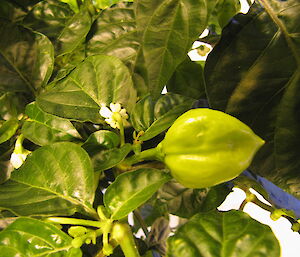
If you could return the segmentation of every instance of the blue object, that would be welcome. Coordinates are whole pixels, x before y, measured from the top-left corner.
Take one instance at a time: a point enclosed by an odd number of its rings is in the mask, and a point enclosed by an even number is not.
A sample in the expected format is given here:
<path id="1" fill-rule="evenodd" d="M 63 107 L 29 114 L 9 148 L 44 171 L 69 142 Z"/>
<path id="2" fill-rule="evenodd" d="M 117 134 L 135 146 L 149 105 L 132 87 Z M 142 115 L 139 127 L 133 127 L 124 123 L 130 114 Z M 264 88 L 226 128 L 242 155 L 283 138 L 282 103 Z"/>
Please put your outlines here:
<path id="1" fill-rule="evenodd" d="M 300 217 L 300 200 L 290 194 L 289 194 L 282 189 L 266 179 L 262 177 L 257 175 L 253 175 L 252 173 L 248 171 L 244 171 L 243 174 L 244 175 L 251 178 L 255 180 L 265 189 L 268 194 L 270 199 L 274 205 L 278 208 L 281 208 L 294 211 L 295 214 L 298 220 Z"/>

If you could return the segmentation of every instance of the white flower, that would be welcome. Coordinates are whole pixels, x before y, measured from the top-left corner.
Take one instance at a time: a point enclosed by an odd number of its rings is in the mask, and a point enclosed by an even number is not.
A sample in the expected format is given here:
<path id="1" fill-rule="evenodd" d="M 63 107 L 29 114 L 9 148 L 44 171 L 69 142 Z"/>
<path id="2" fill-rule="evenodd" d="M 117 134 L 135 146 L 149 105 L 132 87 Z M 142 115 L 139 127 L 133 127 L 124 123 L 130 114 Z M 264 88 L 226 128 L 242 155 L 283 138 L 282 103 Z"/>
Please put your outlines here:
<path id="1" fill-rule="evenodd" d="M 13 152 L 11 156 L 10 161 L 13 167 L 16 169 L 20 168 L 25 161 L 27 157 L 27 155 L 31 152 L 29 151 L 25 151 L 22 153 L 17 153 Z"/>
<path id="2" fill-rule="evenodd" d="M 121 105 L 118 103 L 115 104 L 111 103 L 109 107 L 110 107 L 110 109 L 104 105 L 101 108 L 99 112 L 101 116 L 105 118 L 106 123 L 108 123 L 112 128 L 116 128 L 120 129 L 120 119 L 123 123 L 124 122 L 128 119 L 128 115 L 125 108 L 121 108 Z"/>
<path id="3" fill-rule="evenodd" d="M 11 156 L 10 161 L 13 167 L 16 169 L 20 168 L 25 161 L 27 157 L 31 152 L 23 148 L 22 144 L 24 139 L 24 136 L 21 134 L 17 139 L 16 141 L 14 150 Z"/>

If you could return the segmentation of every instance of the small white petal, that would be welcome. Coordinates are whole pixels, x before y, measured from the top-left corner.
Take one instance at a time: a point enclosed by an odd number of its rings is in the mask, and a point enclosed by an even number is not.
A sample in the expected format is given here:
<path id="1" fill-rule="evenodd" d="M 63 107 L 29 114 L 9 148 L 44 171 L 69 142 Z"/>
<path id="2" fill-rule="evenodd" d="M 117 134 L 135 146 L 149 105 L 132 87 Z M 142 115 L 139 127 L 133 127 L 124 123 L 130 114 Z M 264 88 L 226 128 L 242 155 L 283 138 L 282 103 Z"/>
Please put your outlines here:
<path id="1" fill-rule="evenodd" d="M 106 118 L 110 118 L 112 115 L 112 114 L 111 110 L 107 107 L 101 107 L 100 111 L 99 112 L 102 117 Z"/>
<path id="2" fill-rule="evenodd" d="M 106 123 L 110 125 L 112 128 L 116 128 L 116 121 L 114 119 L 110 118 L 106 119 L 105 118 Z"/>
<path id="3" fill-rule="evenodd" d="M 121 109 L 121 105 L 118 103 L 115 104 L 111 103 L 110 106 L 110 110 L 111 108 L 112 112 L 119 112 Z"/>
<path id="4" fill-rule="evenodd" d="M 20 154 L 12 153 L 10 161 L 13 167 L 16 169 L 20 168 L 26 159 L 27 155 L 28 154 Z"/>

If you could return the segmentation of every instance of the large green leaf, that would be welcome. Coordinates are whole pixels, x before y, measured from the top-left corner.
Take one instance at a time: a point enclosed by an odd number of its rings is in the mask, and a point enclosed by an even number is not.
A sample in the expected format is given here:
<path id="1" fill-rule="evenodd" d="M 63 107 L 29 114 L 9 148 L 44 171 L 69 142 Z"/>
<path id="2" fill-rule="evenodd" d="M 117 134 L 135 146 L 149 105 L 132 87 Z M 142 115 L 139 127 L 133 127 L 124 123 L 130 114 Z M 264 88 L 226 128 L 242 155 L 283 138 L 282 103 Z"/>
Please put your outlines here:
<path id="1" fill-rule="evenodd" d="M 24 111 L 25 106 L 27 102 L 26 98 L 22 95 L 17 93 L 7 93 L 9 92 L 0 94 L 0 119 L 7 120 L 14 118 L 17 119 L 20 113 L 23 113 Z"/>
<path id="2" fill-rule="evenodd" d="M 85 121 L 100 122 L 102 118 L 99 113 L 100 108 L 103 104 L 107 106 L 111 103 L 119 103 L 129 111 L 131 110 L 136 101 L 136 92 L 133 86 L 131 77 L 127 68 L 120 60 L 112 56 L 97 55 L 88 57 L 74 70 L 64 79 L 55 84 L 55 86 L 41 94 L 37 99 L 37 104 L 45 111 L 63 117 Z"/>
<path id="3" fill-rule="evenodd" d="M 101 150 L 114 148 L 118 146 L 120 142 L 120 136 L 115 133 L 111 131 L 107 130 L 100 130 L 91 134 L 82 146 L 90 155 L 92 155 L 100 151 Z"/>
<path id="4" fill-rule="evenodd" d="M 1 18 L 0 34 L 3 36 L 0 42 L 0 74 L 1 78 L 0 85 L 0 92 L 24 91 L 25 92 L 30 91 L 34 92 L 46 85 L 52 73 L 54 60 L 53 46 L 47 37 L 43 35 L 9 22 Z"/>
<path id="5" fill-rule="evenodd" d="M 132 4 L 120 3 L 110 8 L 102 11 L 99 16 L 95 21 L 88 36 L 89 40 L 87 44 L 87 54 L 92 55 L 99 54 L 112 55 L 117 57 L 126 63 L 130 61 L 136 54 L 137 48 L 139 47 L 139 43 L 137 40 L 135 18 L 134 10 Z"/>
<path id="6" fill-rule="evenodd" d="M 240 11 L 241 7 L 240 2 L 239 0 L 218 0 L 216 1 L 211 1 L 212 3 L 210 8 L 212 8 L 212 11 L 208 22 L 209 26 L 208 27 L 211 33 L 220 35 L 222 31 L 222 28 L 225 27 L 231 18 Z M 212 4 L 215 3 L 215 5 Z"/>
<path id="7" fill-rule="evenodd" d="M 194 101 L 194 99 L 175 94 L 169 93 L 168 94 L 161 96 L 157 101 L 153 100 L 153 96 L 147 96 L 140 100 L 136 105 L 132 113 L 131 118 L 131 122 L 136 131 L 142 131 L 146 132 L 139 138 L 145 141 L 150 139 L 169 128 L 176 119 L 183 113 L 191 108 Z"/>
<path id="8" fill-rule="evenodd" d="M 74 13 L 67 4 L 63 3 L 58 0 L 48 0 L 46 1 L 42 1 L 35 5 L 27 15 L 24 19 L 22 23 L 28 27 L 32 28 L 32 29 L 41 33 L 54 40 L 62 31 L 65 27 L 68 21 L 74 14 Z"/>
<path id="9" fill-rule="evenodd" d="M 262 1 L 268 9 L 264 9 L 259 6 L 253 5 L 248 15 L 237 15 L 231 24 L 224 29 L 222 39 L 209 56 L 205 70 L 208 98 L 212 108 L 223 110 L 237 117 L 248 125 L 267 142 L 258 153 L 251 167 L 253 171 L 267 178 L 285 190 L 299 198 L 300 180 L 298 172 L 300 168 L 300 160 L 298 156 L 300 149 L 300 122 L 297 109 L 300 103 L 299 97 L 300 91 L 299 83 L 300 69 L 300 39 L 299 35 L 300 29 L 298 25 L 300 21 L 300 7 L 297 0 L 289 1 Z"/>
<path id="10" fill-rule="evenodd" d="M 205 0 L 194 1 L 190 0 L 141 0 L 136 2 L 136 13 L 137 29 L 140 34 L 142 51 L 139 51 L 139 55 L 143 55 L 144 65 L 147 72 L 146 83 L 152 95 L 156 97 L 160 95 L 162 89 L 173 73 L 176 68 L 185 58 L 188 51 L 192 44 L 199 36 L 206 27 L 208 18 L 207 4 Z"/>
<path id="11" fill-rule="evenodd" d="M 103 150 L 96 154 L 92 157 L 92 161 L 94 166 L 94 170 L 97 171 L 102 171 L 113 167 L 122 162 L 132 149 L 132 147 L 130 144 L 126 144 L 119 148 L 114 148 L 106 150 Z"/>
<path id="12" fill-rule="evenodd" d="M 104 202 L 105 206 L 110 213 L 112 219 L 120 219 L 128 215 L 132 211 L 141 205 L 145 202 L 166 182 L 170 179 L 170 175 L 161 170 L 153 169 L 147 168 L 149 169 L 141 169 L 119 175 L 116 179 L 107 189 L 104 196 Z"/>
<path id="13" fill-rule="evenodd" d="M 27 216 L 32 215 L 72 215 L 75 211 L 86 213 L 90 215 L 96 215 L 92 205 L 94 198 L 94 174 L 91 162 L 87 153 L 79 146 L 73 143 L 65 142 L 61 142 L 47 146 L 43 146 L 32 153 L 21 167 L 13 172 L 10 179 L 0 186 L 0 209 L 5 209 L 10 211 L 17 215 Z"/>
<path id="14" fill-rule="evenodd" d="M 80 9 L 78 13 L 77 13 L 70 19 L 68 21 L 64 28 L 58 36 L 57 41 L 56 48 L 58 56 L 63 55 L 70 53 L 74 50 L 83 42 L 91 27 L 93 20 L 93 13 L 90 12 L 93 7 L 91 0 L 86 0 Z"/>
<path id="15" fill-rule="evenodd" d="M 24 10 L 28 11 L 29 10 L 37 3 L 41 1 L 42 0 L 12 0 L 14 1 L 10 1 L 12 2 L 17 6 L 23 9 Z"/>
<path id="16" fill-rule="evenodd" d="M 0 144 L 8 140 L 14 135 L 17 130 L 19 126 L 19 124 L 18 120 L 13 118 L 13 119 L 8 120 L 4 122 L 0 128 Z"/>
<path id="17" fill-rule="evenodd" d="M 170 92 L 186 96 L 195 99 L 206 98 L 205 88 L 204 73 L 203 69 L 201 64 L 197 63 L 198 62 L 191 61 L 189 57 L 185 57 L 187 58 L 178 66 L 170 79 L 167 84 L 167 88 L 168 92 Z"/>
<path id="18" fill-rule="evenodd" d="M 23 257 L 56 257 L 60 256 L 67 257 L 82 257 L 81 249 L 73 248 L 71 242 L 72 238 L 53 225 L 42 221 L 30 218 L 19 218 L 8 226 L 4 231 L 0 232 L 0 247 L 1 255 L 7 257 L 14 257 L 18 256 Z"/>
<path id="19" fill-rule="evenodd" d="M 99 16 L 94 23 L 88 36 L 89 40 L 87 44 L 87 55 L 102 54 L 116 56 L 125 63 L 128 67 L 139 95 L 144 95 L 147 91 L 144 79 L 139 73 L 138 60 L 138 52 L 142 49 L 136 28 L 134 5 L 126 3 L 120 3 L 101 12 Z"/>
<path id="20" fill-rule="evenodd" d="M 186 188 L 178 183 L 170 181 L 158 190 L 157 199 L 158 201 L 156 205 L 164 204 L 169 212 L 169 213 L 185 218 L 189 218 L 196 214 L 200 212 L 207 212 L 215 209 L 223 202 L 230 191 L 228 187 L 222 184 L 214 187 L 208 188 L 196 189 Z"/>
<path id="21" fill-rule="evenodd" d="M 62 141 L 71 141 L 80 138 L 80 135 L 69 120 L 58 117 L 44 112 L 39 108 L 35 102 L 26 106 L 25 114 L 30 118 L 28 120 L 27 118 L 22 127 L 22 134 L 28 139 L 36 144 L 41 146 L 50 144 L 55 142 Z"/>
<path id="22" fill-rule="evenodd" d="M 178 229 L 174 236 L 170 237 L 168 241 L 168 257 L 178 257 L 182 256 L 187 257 L 232 257 L 236 256 L 251 257 L 255 256 L 266 257 L 280 257 L 280 246 L 275 236 L 269 227 L 254 220 L 246 214 L 238 211 L 233 211 L 221 213 L 215 211 L 209 213 L 201 214 L 197 214 L 184 225 Z"/>
<path id="23" fill-rule="evenodd" d="M 119 2 L 133 2 L 133 0 L 124 0 L 126 1 L 118 0 L 95 0 L 95 4 L 97 8 L 104 9 L 116 4 Z"/>
<path id="24" fill-rule="evenodd" d="M 1 0 L 0 11 L 0 17 L 3 18 L 4 18 L 13 22 L 16 22 L 23 19 L 26 14 L 26 13 L 23 9 L 16 5 L 12 3 L 8 0 L 3 0 L 2 2 Z"/>

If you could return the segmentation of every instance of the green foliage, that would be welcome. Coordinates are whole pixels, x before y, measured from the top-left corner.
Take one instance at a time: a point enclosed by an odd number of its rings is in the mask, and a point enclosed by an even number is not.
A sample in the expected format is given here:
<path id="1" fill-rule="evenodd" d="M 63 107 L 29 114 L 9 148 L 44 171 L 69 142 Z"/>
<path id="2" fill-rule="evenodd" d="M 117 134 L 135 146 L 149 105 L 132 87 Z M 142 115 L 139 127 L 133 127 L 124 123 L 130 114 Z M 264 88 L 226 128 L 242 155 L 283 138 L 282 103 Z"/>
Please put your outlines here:
<path id="1" fill-rule="evenodd" d="M 212 212 L 204 214 L 197 214 L 178 230 L 175 235 L 169 238 L 168 245 L 168 256 L 185 256 L 189 257 L 196 256 L 222 257 L 237 256 L 280 256 L 280 248 L 277 240 L 268 226 L 263 225 L 252 219 L 246 214 L 236 211 L 222 213 Z M 194 243 L 196 240 L 197 244 Z"/>
<path id="2" fill-rule="evenodd" d="M 61 143 L 55 143 L 48 146 L 44 146 L 34 151 L 21 168 L 13 172 L 9 180 L 2 184 L 0 190 L 0 208 L 8 210 L 19 216 L 44 215 L 71 215 L 76 212 L 88 213 L 95 216 L 95 212 L 92 208 L 94 197 L 94 177 L 92 165 L 87 153 L 77 145 L 69 142 L 63 142 Z"/>
<path id="3" fill-rule="evenodd" d="M 36 144 L 41 146 L 50 144 L 59 141 L 73 141 L 77 138 L 81 138 L 77 131 L 69 120 L 60 118 L 56 116 L 43 112 L 37 105 L 36 103 L 31 103 L 26 106 L 25 113 L 29 117 L 24 123 L 22 127 L 22 134 L 28 139 Z"/>
<path id="4" fill-rule="evenodd" d="M 295 36 L 299 30 L 297 23 L 300 18 L 298 14 L 299 8 L 297 1 L 280 2 L 276 1 L 270 1 L 269 9 L 262 9 L 259 5 L 254 5 L 246 16 L 242 15 L 235 16 L 235 22 L 226 28 L 220 41 L 208 59 L 205 68 L 208 98 L 212 108 L 223 110 L 237 117 L 247 124 L 267 142 L 253 163 L 252 168 L 255 173 L 262 175 L 299 198 L 299 178 L 296 174 L 300 163 L 297 152 L 299 139 L 299 121 L 297 117 L 299 73 L 299 45 Z"/>
<path id="5" fill-rule="evenodd" d="M 293 225 L 292 229 L 298 230 L 298 213 L 264 204 L 251 194 L 248 188 L 253 187 L 271 202 L 271 197 L 263 186 L 251 178 L 239 177 L 231 183 L 226 182 L 249 165 L 254 178 L 259 174 L 299 198 L 299 141 L 300 121 L 298 113 L 300 65 L 299 36 L 300 8 L 297 0 L 256 0 L 247 14 L 238 14 L 241 3 L 237 0 L 139 0 L 131 1 L 109 0 L 2 0 L 0 7 L 0 179 L 0 254 L 6 257 L 15 256 L 122 256 L 129 257 L 152 256 L 151 250 L 162 256 L 196 257 L 201 256 L 280 256 L 279 245 L 271 230 L 243 213 L 243 206 L 250 201 L 278 216 L 284 215 Z M 203 131 L 181 129 L 179 116 L 193 108 L 206 106 L 208 101 L 209 108 L 223 111 L 241 120 L 230 135 L 224 135 L 229 126 L 215 117 L 204 123 Z M 253 131 L 266 142 L 253 159 L 247 152 L 250 143 L 235 148 L 230 140 L 240 133 L 248 134 Z M 217 208 L 231 191 L 232 184 L 244 190 L 247 196 L 239 211 L 219 212 Z M 211 44 L 212 50 L 207 59 L 200 62 L 193 62 L 188 55 L 194 40 Z M 167 162 L 159 143 L 167 139 L 178 150 L 183 161 L 169 158 Z M 202 156 L 203 167 L 185 165 L 196 159 L 191 158 L 190 151 Z M 214 174 L 207 172 L 207 152 L 215 153 L 210 161 L 217 163 Z M 171 230 L 169 224 L 170 213 L 179 219 L 179 225 Z M 192 184 L 184 186 L 172 170 L 181 169 L 181 177 Z M 216 186 L 203 184 L 206 179 L 221 182 Z M 134 217 L 133 231 L 127 223 L 132 212 Z M 144 237 L 134 238 L 139 229 L 144 231 Z M 245 156 L 246 161 L 240 164 L 235 156 Z M 198 38 L 207 27 L 208 35 L 203 38 Z M 15 161 L 22 165 L 16 169 L 12 168 Z M 161 94 L 165 85 L 169 93 Z M 192 124 L 198 116 L 185 122 Z M 182 149 L 190 150 L 183 155 Z M 194 189 L 185 186 L 197 185 Z"/>
<path id="6" fill-rule="evenodd" d="M 55 226 L 45 222 L 30 218 L 23 217 L 18 219 L 13 223 L 7 227 L 4 231 L 0 232 L 0 244 L 1 254 L 6 257 L 21 256 L 52 256 L 81 257 L 82 255 L 81 250 L 72 248 L 71 241 L 71 237 L 70 237 L 61 231 Z"/>
<path id="7" fill-rule="evenodd" d="M 140 169 L 135 171 L 123 174 L 117 177 L 117 178 L 107 189 L 104 196 L 104 203 L 106 207 L 111 214 L 111 219 L 120 219 L 125 217 L 132 211 L 146 201 L 157 191 L 159 187 L 170 179 L 169 175 L 163 171 L 158 170 L 154 169 Z"/>

